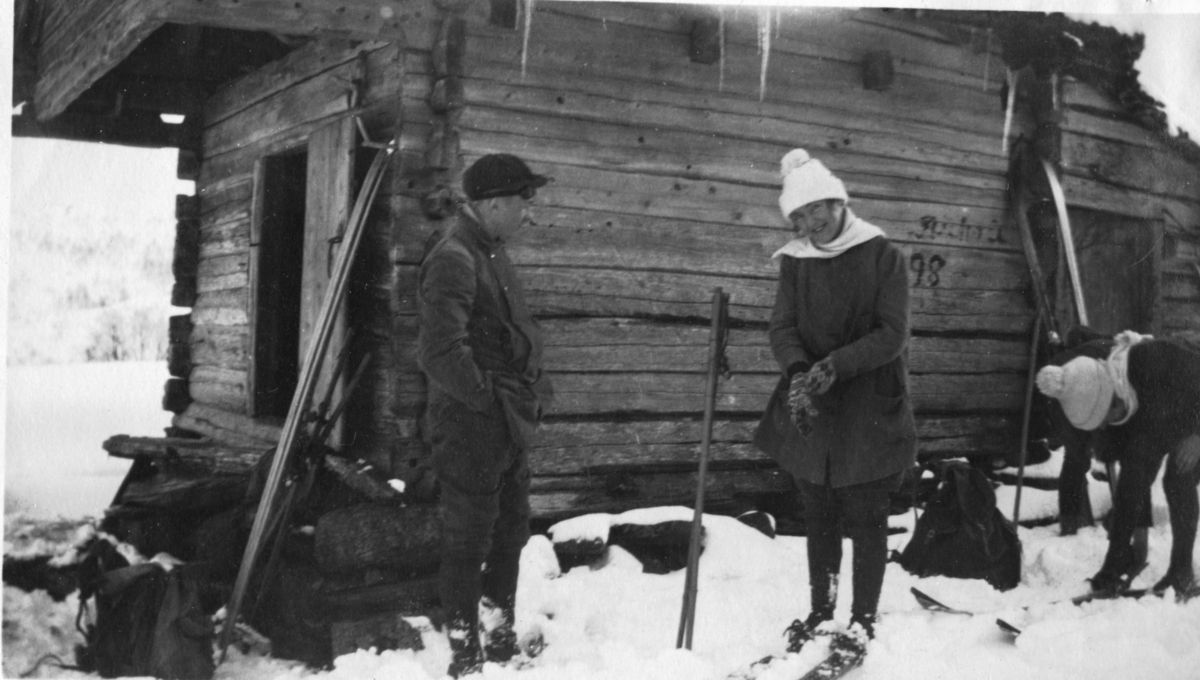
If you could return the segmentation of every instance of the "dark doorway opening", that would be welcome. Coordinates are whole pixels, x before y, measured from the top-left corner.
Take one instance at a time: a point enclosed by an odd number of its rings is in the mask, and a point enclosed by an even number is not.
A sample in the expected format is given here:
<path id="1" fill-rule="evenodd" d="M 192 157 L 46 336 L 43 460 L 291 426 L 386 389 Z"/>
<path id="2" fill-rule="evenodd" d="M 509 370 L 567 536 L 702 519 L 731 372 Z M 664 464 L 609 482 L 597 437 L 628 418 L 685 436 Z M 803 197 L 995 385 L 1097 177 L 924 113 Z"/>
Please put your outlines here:
<path id="1" fill-rule="evenodd" d="M 252 232 L 257 232 L 257 251 L 252 257 L 254 300 L 252 305 L 253 345 L 252 415 L 258 417 L 286 417 L 298 379 L 300 358 L 299 354 L 308 154 L 303 149 L 262 159 L 256 182 L 257 201 Z"/>

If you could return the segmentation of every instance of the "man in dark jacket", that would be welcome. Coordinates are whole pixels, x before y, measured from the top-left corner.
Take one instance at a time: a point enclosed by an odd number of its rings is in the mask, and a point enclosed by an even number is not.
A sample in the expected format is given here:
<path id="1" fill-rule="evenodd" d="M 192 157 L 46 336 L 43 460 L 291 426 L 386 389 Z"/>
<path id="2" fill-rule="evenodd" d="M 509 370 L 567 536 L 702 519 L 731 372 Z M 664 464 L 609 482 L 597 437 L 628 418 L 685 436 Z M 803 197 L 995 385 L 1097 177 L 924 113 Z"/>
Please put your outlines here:
<path id="1" fill-rule="evenodd" d="M 533 174 L 523 161 L 513 155 L 495 154 L 482 157 L 464 173 L 463 188 L 467 198 L 451 228 L 427 253 L 420 272 L 418 362 L 428 379 L 427 438 L 432 448 L 431 464 L 440 484 L 443 534 L 439 587 L 453 657 L 449 672 L 455 677 L 480 670 L 484 660 L 506 661 L 518 651 L 513 623 L 520 553 L 530 535 L 528 447 L 541 416 L 553 396 L 549 381 L 542 371 L 542 335 L 529 311 L 504 244 L 526 222 L 529 200 L 550 178 Z M 481 599 L 494 621 L 481 646 L 479 608 Z"/>

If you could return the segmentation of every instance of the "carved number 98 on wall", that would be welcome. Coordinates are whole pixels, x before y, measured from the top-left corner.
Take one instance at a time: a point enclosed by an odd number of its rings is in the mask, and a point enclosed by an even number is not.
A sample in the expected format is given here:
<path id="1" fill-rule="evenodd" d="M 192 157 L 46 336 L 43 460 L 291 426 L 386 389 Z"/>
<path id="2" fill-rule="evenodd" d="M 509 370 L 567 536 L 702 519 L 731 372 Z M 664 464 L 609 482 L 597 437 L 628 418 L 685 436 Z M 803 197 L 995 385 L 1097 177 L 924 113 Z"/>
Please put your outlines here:
<path id="1" fill-rule="evenodd" d="M 912 286 L 917 287 L 923 286 L 934 287 L 939 285 L 940 277 L 938 272 L 942 269 L 946 262 L 942 256 L 935 254 L 927 258 L 924 254 L 918 252 L 910 255 L 910 269 L 915 275 Z"/>

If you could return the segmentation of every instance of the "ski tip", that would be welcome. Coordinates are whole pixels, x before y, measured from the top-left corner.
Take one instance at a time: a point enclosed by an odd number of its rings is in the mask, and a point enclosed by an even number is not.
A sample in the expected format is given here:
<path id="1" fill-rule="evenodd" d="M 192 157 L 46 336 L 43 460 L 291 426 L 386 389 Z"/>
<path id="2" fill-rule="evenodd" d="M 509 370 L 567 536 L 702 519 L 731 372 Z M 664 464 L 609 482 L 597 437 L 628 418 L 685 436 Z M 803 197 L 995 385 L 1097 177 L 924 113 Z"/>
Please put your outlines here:
<path id="1" fill-rule="evenodd" d="M 1009 623 L 1002 619 L 997 618 L 996 623 L 1000 629 L 1014 637 L 1018 636 L 1022 633 L 1021 629 Z"/>

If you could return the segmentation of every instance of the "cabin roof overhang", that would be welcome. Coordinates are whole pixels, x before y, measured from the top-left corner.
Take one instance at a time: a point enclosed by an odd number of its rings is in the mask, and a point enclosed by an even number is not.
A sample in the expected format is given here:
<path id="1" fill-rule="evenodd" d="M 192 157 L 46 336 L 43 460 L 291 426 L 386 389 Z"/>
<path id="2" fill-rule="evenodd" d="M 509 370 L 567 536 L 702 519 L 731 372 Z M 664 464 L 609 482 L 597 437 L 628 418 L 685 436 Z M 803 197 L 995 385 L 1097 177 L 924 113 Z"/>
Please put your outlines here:
<path id="1" fill-rule="evenodd" d="M 432 3 L 420 0 L 17 0 L 15 11 L 13 104 L 25 104 L 13 119 L 14 136 L 42 136 L 147 146 L 191 146 L 196 129 L 163 122 L 160 114 L 196 114 L 204 98 L 221 85 L 278 58 L 310 38 L 335 38 L 366 41 L 402 41 L 405 24 L 433 12 Z"/>

